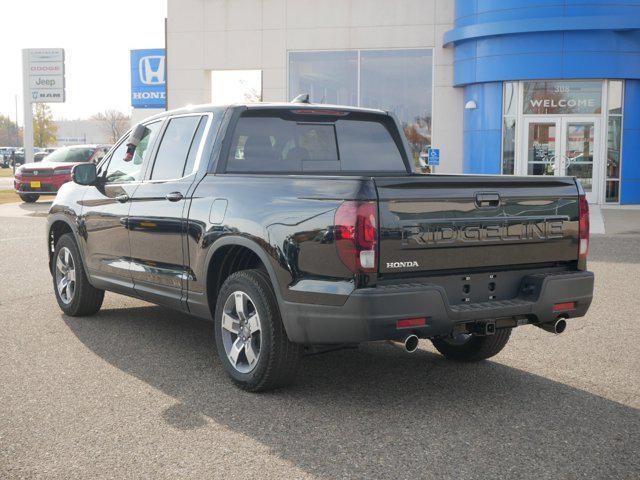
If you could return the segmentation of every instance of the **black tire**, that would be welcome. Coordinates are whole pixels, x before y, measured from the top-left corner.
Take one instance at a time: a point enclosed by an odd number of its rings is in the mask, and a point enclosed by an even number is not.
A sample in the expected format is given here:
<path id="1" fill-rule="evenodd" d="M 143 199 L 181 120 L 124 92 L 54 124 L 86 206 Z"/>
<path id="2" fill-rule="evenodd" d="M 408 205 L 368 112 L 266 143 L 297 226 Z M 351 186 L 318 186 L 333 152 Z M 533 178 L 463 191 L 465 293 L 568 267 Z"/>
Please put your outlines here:
<path id="1" fill-rule="evenodd" d="M 260 270 L 245 270 L 230 275 L 223 284 L 218 295 L 214 317 L 216 345 L 219 357 L 226 371 L 236 385 L 247 391 L 258 392 L 272 390 L 293 383 L 300 364 L 303 350 L 302 346 L 289 341 L 281 317 L 273 289 L 268 274 Z M 233 341 L 233 335 L 226 330 L 223 331 L 222 320 L 225 304 L 236 292 L 243 292 L 253 305 L 260 319 L 259 352 L 252 367 L 247 358 L 247 367 L 252 369 L 247 372 L 241 372 L 232 363 L 225 349 L 225 342 Z M 226 334 L 226 340 L 222 338 Z"/>
<path id="2" fill-rule="evenodd" d="M 58 303 L 61 309 L 66 315 L 73 316 L 87 316 L 95 314 L 100 310 L 104 297 L 104 290 L 97 289 L 89 283 L 78 247 L 72 234 L 68 233 L 61 236 L 56 244 L 52 261 L 52 272 L 54 292 Z M 64 301 L 58 288 L 57 273 L 58 268 L 57 264 L 60 254 L 63 249 L 69 251 L 73 262 L 75 273 L 75 283 L 72 295 L 70 301 Z"/>
<path id="3" fill-rule="evenodd" d="M 19 194 L 19 196 L 23 202 L 29 203 L 33 203 L 37 201 L 40 195 L 36 194 Z"/>
<path id="4" fill-rule="evenodd" d="M 472 336 L 463 342 L 456 342 L 450 337 L 437 338 L 432 339 L 432 343 L 439 352 L 448 359 L 464 362 L 475 362 L 490 358 L 499 353 L 506 346 L 511 334 L 511 328 L 497 330 L 494 335 L 484 336 Z"/>

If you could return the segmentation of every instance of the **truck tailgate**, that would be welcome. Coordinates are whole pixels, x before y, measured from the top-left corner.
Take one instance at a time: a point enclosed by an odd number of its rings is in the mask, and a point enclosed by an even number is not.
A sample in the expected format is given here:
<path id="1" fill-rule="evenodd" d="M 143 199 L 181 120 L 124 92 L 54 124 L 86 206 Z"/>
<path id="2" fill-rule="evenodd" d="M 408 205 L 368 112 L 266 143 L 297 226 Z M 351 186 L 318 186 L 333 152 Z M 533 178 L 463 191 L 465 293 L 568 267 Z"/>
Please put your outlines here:
<path id="1" fill-rule="evenodd" d="M 414 175 L 407 177 L 374 177 L 379 200 L 380 246 L 380 274 L 391 273 L 483 268 L 563 262 L 576 260 L 578 256 L 579 214 L 578 189 L 574 179 L 565 177 L 529 177 L 450 175 Z"/>

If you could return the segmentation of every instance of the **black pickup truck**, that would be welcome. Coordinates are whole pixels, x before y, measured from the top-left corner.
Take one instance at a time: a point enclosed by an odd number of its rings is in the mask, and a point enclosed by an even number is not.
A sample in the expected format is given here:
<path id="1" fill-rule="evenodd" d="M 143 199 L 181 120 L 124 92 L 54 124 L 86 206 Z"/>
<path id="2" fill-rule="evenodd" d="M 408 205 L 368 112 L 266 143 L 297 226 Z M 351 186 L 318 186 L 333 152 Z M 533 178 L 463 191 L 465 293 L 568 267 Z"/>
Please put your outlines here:
<path id="1" fill-rule="evenodd" d="M 565 329 L 566 319 L 584 316 L 592 300 L 593 274 L 586 270 L 589 230 L 588 203 L 575 178 L 412 174 L 413 163 L 399 123 L 387 112 L 346 107 L 293 103 L 195 107 L 162 113 L 134 127 L 99 163 L 74 166 L 73 181 L 62 186 L 50 210 L 47 234 L 51 273 L 58 304 L 66 315 L 91 315 L 99 311 L 106 290 L 137 297 L 214 321 L 218 354 L 225 369 L 237 384 L 250 391 L 268 390 L 291 381 L 305 352 L 317 352 L 372 341 L 402 341 L 409 352 L 417 349 L 419 339 L 429 339 L 446 358 L 472 362 L 494 356 L 504 347 L 513 328 L 529 323 L 558 334 Z"/>

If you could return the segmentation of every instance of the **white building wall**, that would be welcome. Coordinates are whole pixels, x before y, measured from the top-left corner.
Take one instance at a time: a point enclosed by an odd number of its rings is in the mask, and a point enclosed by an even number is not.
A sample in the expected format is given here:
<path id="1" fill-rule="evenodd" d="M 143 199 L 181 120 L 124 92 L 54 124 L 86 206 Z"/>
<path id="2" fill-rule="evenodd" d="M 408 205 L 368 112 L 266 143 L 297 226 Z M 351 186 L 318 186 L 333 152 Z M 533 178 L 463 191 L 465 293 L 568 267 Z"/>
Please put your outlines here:
<path id="1" fill-rule="evenodd" d="M 88 144 L 109 144 L 109 135 L 105 126 L 102 122 L 96 120 L 82 119 L 77 120 L 56 120 L 55 123 L 57 127 L 56 138 L 56 147 L 71 145 Z"/>
<path id="2" fill-rule="evenodd" d="M 168 0 L 167 48 L 168 90 L 168 108 L 173 109 L 189 104 L 211 102 L 210 70 L 263 70 L 263 101 L 287 101 L 287 52 L 293 50 L 325 50 L 391 48 L 434 48 L 433 146 L 441 149 L 441 164 L 437 172 L 462 172 L 462 127 L 463 95 L 461 90 L 453 88 L 452 50 L 442 48 L 442 34 L 453 26 L 454 0 Z"/>
<path id="3" fill-rule="evenodd" d="M 143 109 L 133 108 L 131 114 L 131 126 L 141 122 L 147 118 L 157 114 L 163 113 L 166 110 L 162 109 L 153 108 L 147 109 Z"/>

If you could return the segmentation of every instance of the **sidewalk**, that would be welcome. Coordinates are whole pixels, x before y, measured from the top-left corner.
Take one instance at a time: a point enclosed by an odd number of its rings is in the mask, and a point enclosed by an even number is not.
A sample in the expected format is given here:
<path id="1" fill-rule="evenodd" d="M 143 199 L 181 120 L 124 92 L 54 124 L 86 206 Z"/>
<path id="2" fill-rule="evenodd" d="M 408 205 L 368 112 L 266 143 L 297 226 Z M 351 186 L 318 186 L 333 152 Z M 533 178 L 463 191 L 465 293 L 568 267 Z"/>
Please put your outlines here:
<path id="1" fill-rule="evenodd" d="M 592 205 L 594 212 L 596 209 L 599 211 L 597 215 L 601 215 L 604 219 L 605 232 L 595 232 L 592 228 L 591 233 L 605 233 L 608 235 L 618 235 L 622 234 L 633 235 L 640 235 L 640 208 L 610 207 L 598 208 Z M 596 215 L 592 215 L 592 220 Z"/>

